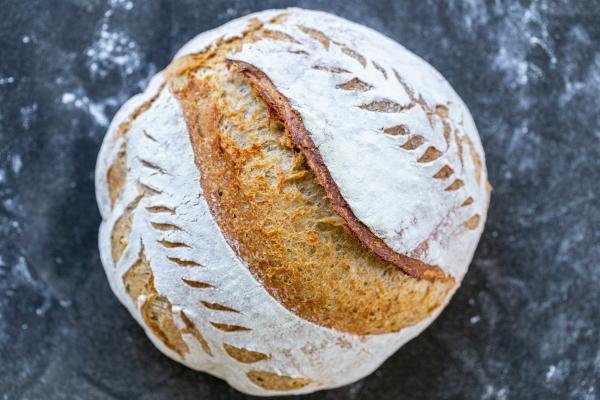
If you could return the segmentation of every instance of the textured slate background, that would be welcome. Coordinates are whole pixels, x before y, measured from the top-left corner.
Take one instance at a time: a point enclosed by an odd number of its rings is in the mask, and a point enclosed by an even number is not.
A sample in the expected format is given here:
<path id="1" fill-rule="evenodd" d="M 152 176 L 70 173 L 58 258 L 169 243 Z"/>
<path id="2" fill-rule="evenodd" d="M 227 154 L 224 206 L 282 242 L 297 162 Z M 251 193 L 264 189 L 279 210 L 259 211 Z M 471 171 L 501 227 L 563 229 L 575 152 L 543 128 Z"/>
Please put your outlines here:
<path id="1" fill-rule="evenodd" d="M 501 399 L 600 398 L 600 5 L 597 1 L 420 1 L 314 1 L 297 2 L 303 7 L 327 10 L 374 28 L 394 38 L 430 62 L 445 75 L 472 110 L 483 141 L 494 190 L 488 224 L 468 276 L 446 311 L 429 329 L 392 357 L 372 376 L 347 387 L 306 397 L 312 399 Z M 245 398 L 217 379 L 182 367 L 159 353 L 111 293 L 100 264 L 96 245 L 99 217 L 94 200 L 93 172 L 96 155 L 108 122 L 120 104 L 144 87 L 150 76 L 164 67 L 178 48 L 196 34 L 251 11 L 293 4 L 285 1 L 151 1 L 89 0 L 38 1 L 2 0 L 0 24 L 0 399 L 236 399 Z"/>

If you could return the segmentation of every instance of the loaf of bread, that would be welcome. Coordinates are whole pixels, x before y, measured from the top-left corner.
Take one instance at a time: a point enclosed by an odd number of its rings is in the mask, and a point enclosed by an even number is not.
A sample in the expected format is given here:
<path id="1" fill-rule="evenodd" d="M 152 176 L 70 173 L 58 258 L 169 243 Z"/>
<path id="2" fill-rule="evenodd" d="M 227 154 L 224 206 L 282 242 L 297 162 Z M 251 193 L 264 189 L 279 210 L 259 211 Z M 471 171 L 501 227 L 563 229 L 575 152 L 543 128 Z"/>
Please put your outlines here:
<path id="1" fill-rule="evenodd" d="M 101 149 L 96 168 L 97 201 L 103 218 L 99 236 L 100 255 L 112 289 L 161 351 L 178 362 L 226 380 L 233 388 L 255 395 L 305 393 L 347 384 L 367 375 L 434 320 L 460 284 L 473 255 L 485 221 L 490 191 L 481 142 L 469 111 L 444 78 L 428 64 L 392 40 L 364 27 L 324 12 L 288 9 L 254 13 L 196 37 L 179 51 L 171 65 L 153 79 L 144 93 L 130 99 L 114 117 Z"/>

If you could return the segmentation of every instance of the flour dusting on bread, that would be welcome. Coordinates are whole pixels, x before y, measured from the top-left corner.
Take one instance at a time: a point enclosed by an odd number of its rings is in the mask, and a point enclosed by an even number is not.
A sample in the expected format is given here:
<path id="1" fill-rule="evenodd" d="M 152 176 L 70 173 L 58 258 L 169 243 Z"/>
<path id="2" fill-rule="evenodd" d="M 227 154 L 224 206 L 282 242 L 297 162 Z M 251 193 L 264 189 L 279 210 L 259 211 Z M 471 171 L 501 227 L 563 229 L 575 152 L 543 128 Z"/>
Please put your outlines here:
<path id="1" fill-rule="evenodd" d="M 240 391 L 256 395 L 299 394 L 348 384 L 369 374 L 397 349 L 420 332 L 440 313 L 465 273 L 484 224 L 489 196 L 483 151 L 469 112 L 447 83 L 432 67 L 394 42 L 366 28 L 318 11 L 271 10 L 246 16 L 198 36 L 180 50 L 170 67 L 153 79 L 145 92 L 128 101 L 113 119 L 99 154 L 96 175 L 97 198 L 102 217 L 99 239 L 100 254 L 112 289 L 162 352 L 189 367 L 218 376 Z M 267 76 L 273 92 L 295 113 L 315 146 L 312 153 L 302 152 L 291 128 L 248 75 L 234 68 L 228 60 L 246 63 Z M 407 273 L 374 250 L 376 244 L 409 260 L 441 268 L 443 274 L 429 279 Z M 326 171 L 338 191 L 338 205 L 318 176 Z M 310 162 L 311 154 L 322 157 L 321 171 Z M 361 224 L 369 233 L 365 239 L 350 224 Z"/>

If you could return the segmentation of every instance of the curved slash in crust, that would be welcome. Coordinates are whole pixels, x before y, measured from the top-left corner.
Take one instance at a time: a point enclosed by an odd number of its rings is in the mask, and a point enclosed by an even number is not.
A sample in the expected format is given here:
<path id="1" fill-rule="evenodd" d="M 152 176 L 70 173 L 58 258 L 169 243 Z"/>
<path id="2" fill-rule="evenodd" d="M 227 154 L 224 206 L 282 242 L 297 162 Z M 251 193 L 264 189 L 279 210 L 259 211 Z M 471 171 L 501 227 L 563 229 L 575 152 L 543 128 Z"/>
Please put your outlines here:
<path id="1" fill-rule="evenodd" d="M 319 151 L 305 128 L 300 115 L 291 105 L 290 101 L 280 93 L 267 75 L 259 69 L 252 65 L 241 61 L 228 59 L 226 63 L 229 68 L 241 73 L 262 99 L 283 121 L 295 145 L 305 157 L 308 165 L 314 173 L 318 181 L 324 188 L 331 207 L 339 215 L 344 219 L 349 228 L 356 236 L 362 244 L 385 261 L 391 263 L 410 276 L 431 281 L 453 279 L 438 266 L 427 264 L 421 261 L 396 252 L 389 247 L 384 241 L 373 234 L 365 224 L 356 217 L 345 200 L 327 168 Z"/>

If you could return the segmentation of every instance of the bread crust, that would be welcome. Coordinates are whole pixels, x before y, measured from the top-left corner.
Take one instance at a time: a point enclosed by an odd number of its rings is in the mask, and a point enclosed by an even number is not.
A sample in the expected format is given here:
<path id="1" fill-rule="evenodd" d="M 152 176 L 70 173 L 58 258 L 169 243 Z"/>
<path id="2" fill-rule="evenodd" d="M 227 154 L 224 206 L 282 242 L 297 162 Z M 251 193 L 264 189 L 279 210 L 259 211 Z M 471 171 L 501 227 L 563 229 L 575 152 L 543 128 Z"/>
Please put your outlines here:
<path id="1" fill-rule="evenodd" d="M 215 219 L 231 246 L 271 295 L 299 316 L 320 325 L 355 334 L 372 334 L 393 332 L 416 323 L 429 315 L 443 303 L 456 283 L 451 278 L 437 279 L 424 279 L 411 276 L 382 258 L 365 245 L 333 207 L 308 160 L 307 154 L 319 163 L 318 152 L 301 152 L 287 124 L 248 82 L 248 78 L 234 67 L 228 68 L 222 53 L 209 58 L 203 64 L 172 81 L 172 88 L 181 105 L 187 125 L 204 195 Z M 337 203 L 341 210 L 349 210 L 338 192 Z M 284 151 L 287 156 L 277 157 L 278 151 Z M 332 226 L 323 231 L 321 224 Z M 301 126 L 301 121 L 295 119 L 296 127 Z"/>
<path id="2" fill-rule="evenodd" d="M 293 9 L 267 11 L 250 15 L 203 34 L 184 46 L 168 69 L 153 78 L 146 92 L 130 100 L 115 116 L 100 151 L 96 174 L 97 197 L 103 220 L 99 234 L 100 253 L 111 287 L 159 350 L 176 361 L 226 380 L 234 388 L 253 395 L 298 394 L 348 384 L 370 373 L 403 344 L 415 337 L 437 317 L 462 279 L 486 218 L 481 196 L 474 183 L 486 182 L 485 160 L 469 112 L 431 67 L 397 44 L 361 26 L 321 12 Z M 402 268 L 378 255 L 351 227 L 352 218 L 392 250 L 431 267 L 439 266 L 450 279 L 430 277 L 427 269 Z M 246 63 L 265 75 L 262 92 L 255 75 L 226 63 L 227 58 Z M 342 219 L 344 207 L 352 214 Z M 280 95 L 286 103 L 276 104 Z"/>
<path id="3" fill-rule="evenodd" d="M 288 99 L 279 92 L 266 74 L 254 66 L 245 62 L 227 59 L 226 62 L 229 67 L 243 74 L 261 98 L 284 123 L 294 144 L 302 153 L 305 157 L 309 166 L 324 189 L 332 209 L 343 218 L 349 228 L 362 244 L 385 261 L 391 263 L 410 276 L 431 281 L 440 280 L 454 280 L 449 276 L 439 267 L 434 265 L 429 265 L 419 260 L 394 251 L 368 229 L 354 214 L 341 194 L 339 188 L 332 178 L 318 150 L 307 131 L 298 112 L 294 110 Z"/>

